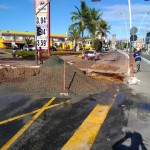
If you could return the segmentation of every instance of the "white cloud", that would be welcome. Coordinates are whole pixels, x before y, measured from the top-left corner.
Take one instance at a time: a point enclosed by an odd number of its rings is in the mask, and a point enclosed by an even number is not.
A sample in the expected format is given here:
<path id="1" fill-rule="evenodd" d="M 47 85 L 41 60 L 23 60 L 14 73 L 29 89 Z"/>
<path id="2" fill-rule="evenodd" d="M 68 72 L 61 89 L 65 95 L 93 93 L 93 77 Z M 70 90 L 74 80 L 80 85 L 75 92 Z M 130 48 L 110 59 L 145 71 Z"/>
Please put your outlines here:
<path id="1" fill-rule="evenodd" d="M 33 3 L 35 1 L 33 0 L 29 0 L 29 2 Z"/>
<path id="2" fill-rule="evenodd" d="M 111 31 L 114 32 L 120 33 L 119 29 L 120 30 L 124 30 L 125 31 L 121 33 L 125 36 L 126 36 L 126 26 L 127 24 L 127 28 L 128 32 L 130 31 L 130 27 L 129 10 L 128 5 L 118 4 L 117 5 L 105 6 L 101 6 L 101 10 L 103 13 L 103 18 L 108 21 L 108 22 L 112 27 Z M 138 28 L 140 27 L 140 32 L 142 35 L 142 32 L 147 30 L 148 29 L 147 25 L 149 24 L 150 20 L 150 5 L 148 5 L 136 3 L 137 4 L 131 4 L 132 18 L 132 26 L 134 26 Z M 123 13 L 124 15 L 124 16 L 121 14 L 119 13 Z M 125 24 L 126 22 L 126 25 Z M 150 27 L 149 28 L 150 30 Z"/>
<path id="3" fill-rule="evenodd" d="M 123 19 L 124 18 L 120 15 L 121 11 L 124 15 L 126 20 L 129 21 L 129 12 L 128 5 L 114 5 L 112 6 L 104 6 L 103 9 L 104 9 L 103 16 L 104 18 L 110 21 L 119 21 Z M 146 11 L 148 16 L 150 13 L 150 5 L 134 4 L 132 6 L 131 4 L 132 18 L 134 20 L 138 19 L 139 22 L 141 17 L 142 20 L 142 18 Z"/>
<path id="4" fill-rule="evenodd" d="M 0 9 L 8 9 L 9 7 L 7 5 L 1 4 L 0 5 Z"/>

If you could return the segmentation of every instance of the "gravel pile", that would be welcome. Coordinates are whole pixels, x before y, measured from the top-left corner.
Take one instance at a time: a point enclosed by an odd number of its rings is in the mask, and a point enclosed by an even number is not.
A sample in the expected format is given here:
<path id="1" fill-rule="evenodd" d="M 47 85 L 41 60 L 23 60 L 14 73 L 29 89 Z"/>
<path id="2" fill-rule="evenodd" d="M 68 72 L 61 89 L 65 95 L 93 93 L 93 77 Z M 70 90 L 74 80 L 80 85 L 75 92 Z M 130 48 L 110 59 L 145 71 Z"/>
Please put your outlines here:
<path id="1" fill-rule="evenodd" d="M 69 94 L 81 95 L 85 95 L 94 94 L 104 91 L 111 85 L 114 83 L 107 80 L 95 80 L 85 75 L 83 72 L 76 68 L 66 63 L 65 79 L 66 83 L 65 88 L 66 86 L 66 91 L 63 90 L 64 84 L 64 62 L 60 57 L 56 56 L 52 56 L 41 66 L 40 71 L 40 73 L 35 76 L 31 76 L 26 82 L 17 82 L 12 84 L 8 84 L 10 85 L 23 90 L 27 91 L 28 93 L 41 95 L 44 96 L 57 96 L 64 92 L 69 92 Z"/>

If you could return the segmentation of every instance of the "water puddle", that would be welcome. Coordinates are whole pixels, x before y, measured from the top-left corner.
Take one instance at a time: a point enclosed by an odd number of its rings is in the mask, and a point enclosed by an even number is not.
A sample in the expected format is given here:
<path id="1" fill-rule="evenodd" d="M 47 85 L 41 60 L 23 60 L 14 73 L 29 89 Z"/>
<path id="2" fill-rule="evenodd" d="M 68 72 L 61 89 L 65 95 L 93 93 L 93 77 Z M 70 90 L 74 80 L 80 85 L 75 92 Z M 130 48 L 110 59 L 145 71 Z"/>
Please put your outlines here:
<path id="1" fill-rule="evenodd" d="M 150 111 L 150 104 L 148 103 L 144 103 L 142 104 L 138 104 L 138 108 L 148 110 Z"/>
<path id="2" fill-rule="evenodd" d="M 91 98 L 86 107 L 88 108 L 92 108 L 96 106 L 97 102 L 96 99 Z"/>
<path id="3" fill-rule="evenodd" d="M 121 92 L 120 91 L 116 97 L 115 104 L 117 106 L 121 105 L 124 100 L 124 96 L 125 98 L 124 93 Z"/>

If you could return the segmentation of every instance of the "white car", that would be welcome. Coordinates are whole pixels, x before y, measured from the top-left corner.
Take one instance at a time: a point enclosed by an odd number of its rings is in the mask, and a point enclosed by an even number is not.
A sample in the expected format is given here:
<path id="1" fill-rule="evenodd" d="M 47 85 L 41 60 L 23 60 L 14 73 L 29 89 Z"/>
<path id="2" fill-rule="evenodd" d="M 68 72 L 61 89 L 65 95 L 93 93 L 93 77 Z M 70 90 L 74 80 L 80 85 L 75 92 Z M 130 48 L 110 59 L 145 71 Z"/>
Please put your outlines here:
<path id="1" fill-rule="evenodd" d="M 29 51 L 30 50 L 35 50 L 35 46 L 25 46 L 24 45 L 23 50 Z"/>
<path id="2" fill-rule="evenodd" d="M 89 51 L 84 51 L 82 54 L 82 59 L 86 59 L 90 60 L 90 59 L 94 60 L 98 60 L 100 57 L 100 53 L 96 52 L 96 50 L 87 50 Z"/>

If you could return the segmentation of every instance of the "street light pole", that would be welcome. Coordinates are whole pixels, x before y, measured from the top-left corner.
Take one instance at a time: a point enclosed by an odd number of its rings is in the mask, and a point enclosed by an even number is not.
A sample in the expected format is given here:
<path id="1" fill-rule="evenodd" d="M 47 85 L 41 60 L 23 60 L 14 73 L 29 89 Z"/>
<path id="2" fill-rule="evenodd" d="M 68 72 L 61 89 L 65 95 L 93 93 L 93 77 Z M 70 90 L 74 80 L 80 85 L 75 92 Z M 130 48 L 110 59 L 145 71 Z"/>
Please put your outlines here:
<path id="1" fill-rule="evenodd" d="M 124 13 L 121 12 L 120 14 L 122 14 L 125 24 L 127 37 L 127 49 L 128 47 L 128 40 L 129 42 L 128 38 L 129 40 L 128 35 L 127 24 L 125 18 Z"/>
<path id="2" fill-rule="evenodd" d="M 129 12 L 130 24 L 130 30 L 132 27 L 132 21 L 131 8 L 131 4 L 130 0 L 128 0 Z"/>
<path id="3" fill-rule="evenodd" d="M 140 25 L 138 29 L 138 33 L 139 33 L 143 22 L 147 14 L 148 16 L 149 12 L 150 11 L 145 11 L 145 12 L 140 23 Z"/>
<path id="4" fill-rule="evenodd" d="M 130 66 L 132 62 L 132 43 L 130 40 L 130 49 L 129 58 L 128 71 L 128 75 L 130 75 L 133 69 L 131 70 L 130 71 Z M 130 25 L 130 32 L 131 32 L 132 25 L 132 21 L 131 8 L 131 4 L 130 0 L 128 0 L 129 11 Z M 130 34 L 131 34 L 132 33 L 130 33 Z"/>

